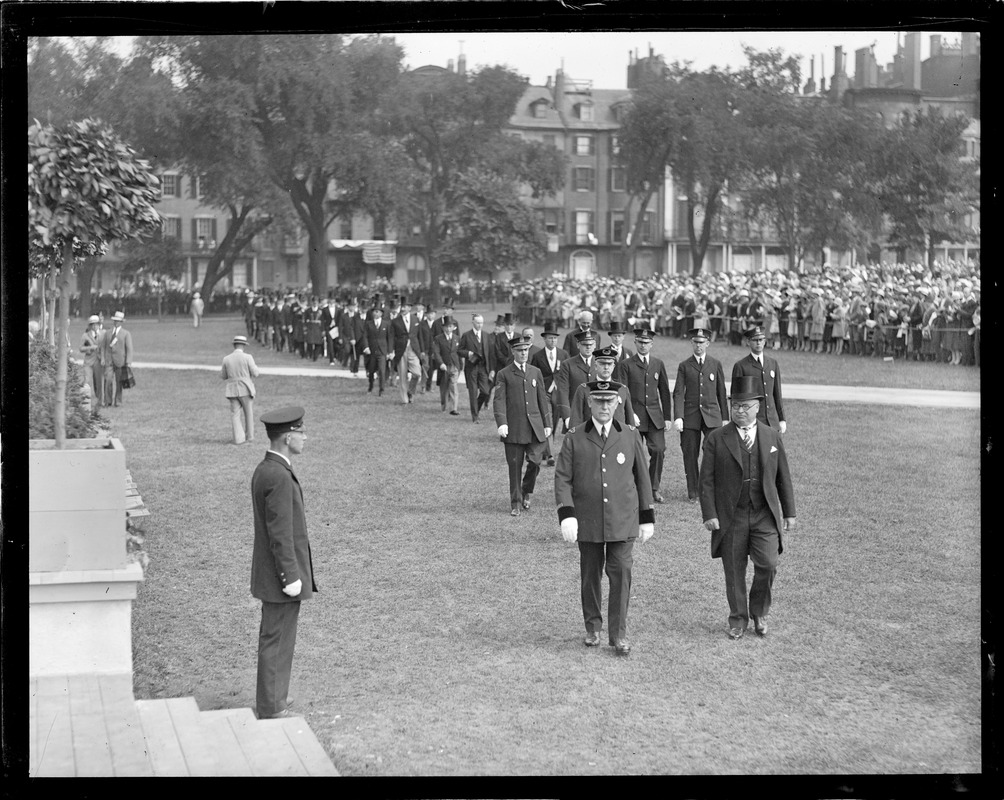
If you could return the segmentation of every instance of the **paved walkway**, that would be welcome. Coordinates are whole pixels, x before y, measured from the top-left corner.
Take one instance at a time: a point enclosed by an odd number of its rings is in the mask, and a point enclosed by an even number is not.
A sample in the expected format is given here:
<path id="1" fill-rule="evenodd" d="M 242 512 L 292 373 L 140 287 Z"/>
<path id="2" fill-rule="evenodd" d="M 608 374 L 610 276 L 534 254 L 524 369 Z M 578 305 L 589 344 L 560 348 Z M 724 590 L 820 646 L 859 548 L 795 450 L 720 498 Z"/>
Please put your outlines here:
<path id="1" fill-rule="evenodd" d="M 840 385 L 796 384 L 785 383 L 783 389 L 785 399 L 888 405 L 980 409 L 980 392 L 848 386 Z M 339 367 L 312 366 L 308 367 L 260 367 L 261 374 L 280 376 L 308 376 L 352 379 L 351 372 Z M 219 372 L 220 365 L 203 365 L 145 362 L 136 362 L 131 366 L 142 369 L 197 370 Z M 361 370 L 355 380 L 365 380 L 365 375 Z M 464 384 L 463 373 L 459 377 L 459 383 Z M 670 380 L 671 391 L 675 381 Z"/>

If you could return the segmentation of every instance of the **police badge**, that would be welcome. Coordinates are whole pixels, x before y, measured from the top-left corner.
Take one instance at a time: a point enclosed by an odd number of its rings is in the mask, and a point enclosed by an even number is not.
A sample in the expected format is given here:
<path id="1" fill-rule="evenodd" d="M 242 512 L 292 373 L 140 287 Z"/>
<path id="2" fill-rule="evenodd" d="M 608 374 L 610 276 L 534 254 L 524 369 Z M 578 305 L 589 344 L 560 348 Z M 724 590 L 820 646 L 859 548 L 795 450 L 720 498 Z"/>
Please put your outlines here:
<path id="1" fill-rule="evenodd" d="M 623 452 L 619 452 L 616 457 L 618 464 L 624 464 L 626 459 L 625 455 Z"/>

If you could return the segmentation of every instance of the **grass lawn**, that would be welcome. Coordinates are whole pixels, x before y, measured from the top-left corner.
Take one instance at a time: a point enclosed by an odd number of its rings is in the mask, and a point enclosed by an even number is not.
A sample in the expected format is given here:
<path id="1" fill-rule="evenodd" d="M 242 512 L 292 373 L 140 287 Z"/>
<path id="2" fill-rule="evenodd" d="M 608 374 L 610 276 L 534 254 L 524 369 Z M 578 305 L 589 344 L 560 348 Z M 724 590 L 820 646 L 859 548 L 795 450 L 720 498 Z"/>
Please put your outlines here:
<path id="1" fill-rule="evenodd" d="M 785 351 L 771 351 L 781 369 L 783 383 L 824 384 L 941 390 L 980 391 L 980 368 L 951 366 L 947 364 L 903 361 L 885 362 L 880 359 L 846 355 L 838 356 Z M 155 317 L 139 317 L 126 320 L 126 327 L 132 332 L 137 361 L 215 364 L 231 349 L 232 335 L 246 333 L 243 320 L 236 315 L 206 317 L 200 329 L 193 329 L 189 317 L 165 317 L 161 324 Z M 653 355 L 664 360 L 674 379 L 678 363 L 692 354 L 690 341 L 656 337 L 653 347 Z M 248 348 L 260 366 L 314 365 L 288 353 L 279 354 L 252 343 Z M 721 340 L 710 345 L 709 354 L 721 361 L 727 375 L 731 374 L 732 365 L 748 353 L 746 347 L 732 346 Z M 476 310 L 484 314 L 488 330 L 498 313 L 489 309 L 462 305 L 455 313 L 461 333 L 470 328 L 470 314 Z M 76 348 L 85 326 L 79 319 L 71 323 L 71 341 Z M 629 334 L 624 344 L 633 349 L 633 335 Z M 559 344 L 563 341 L 566 330 L 562 328 Z M 605 345 L 610 340 L 604 333 L 602 340 Z M 542 345 L 538 326 L 537 343 Z"/>
<path id="2" fill-rule="evenodd" d="M 979 412 L 968 410 L 922 409 L 789 401 L 787 446 L 796 490 L 798 529 L 787 537 L 777 576 L 770 637 L 729 642 L 722 565 L 712 558 L 698 508 L 687 502 L 678 437 L 671 432 L 655 539 L 637 548 L 629 629 L 635 652 L 625 660 L 608 647 L 583 648 L 577 548 L 561 541 L 553 498 L 552 470 L 544 467 L 530 513 L 509 518 L 504 456 L 493 426 L 439 413 L 438 395 L 420 395 L 411 407 L 366 393 L 365 381 L 267 377 L 259 379 L 260 412 L 294 402 L 307 408 L 308 441 L 294 467 L 303 486 L 319 592 L 301 613 L 291 695 L 342 774 L 394 776 L 697 774 L 971 773 L 981 771 Z M 259 606 L 248 591 L 253 533 L 249 480 L 266 447 L 261 425 L 254 445 L 232 447 L 222 380 L 203 371 L 142 370 L 123 407 L 106 410 L 151 515 L 143 524 L 150 565 L 133 611 L 134 681 L 137 698 L 194 696 L 202 708 L 253 707 Z M 211 319 L 199 332 L 180 322 L 130 321 L 139 362 L 183 358 L 215 364 L 241 324 Z M 938 365 L 894 364 L 885 374 L 917 376 L 912 384 L 929 388 Z M 253 349 L 260 363 L 290 364 L 294 358 Z M 799 354 L 780 354 L 794 381 Z M 667 355 L 685 353 L 684 343 L 659 342 Z M 727 370 L 739 352 L 718 344 Z M 943 367 L 962 381 L 979 370 Z M 840 358 L 803 356 L 821 369 Z"/>

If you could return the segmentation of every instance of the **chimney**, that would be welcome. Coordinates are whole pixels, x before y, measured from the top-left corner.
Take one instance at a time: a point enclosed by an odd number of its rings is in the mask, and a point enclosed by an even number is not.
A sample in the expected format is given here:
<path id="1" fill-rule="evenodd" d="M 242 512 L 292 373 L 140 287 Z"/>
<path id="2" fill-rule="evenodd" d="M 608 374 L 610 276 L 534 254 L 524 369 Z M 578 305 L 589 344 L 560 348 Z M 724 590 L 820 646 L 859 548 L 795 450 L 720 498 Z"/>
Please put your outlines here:
<path id="1" fill-rule="evenodd" d="M 978 53 L 978 37 L 976 33 L 972 32 L 963 32 L 961 37 L 962 41 L 962 56 L 976 56 Z"/>
<path id="2" fill-rule="evenodd" d="M 803 92 L 804 94 L 809 95 L 815 94 L 816 88 L 814 70 L 814 56 L 810 56 L 810 76 L 804 87 Z"/>
<path id="3" fill-rule="evenodd" d="M 930 54 L 931 58 L 941 55 L 942 47 L 942 38 L 940 34 L 935 34 L 930 36 Z"/>
<path id="4" fill-rule="evenodd" d="M 449 72 L 454 72 L 454 61 L 452 58 L 448 60 L 447 68 Z"/>
<path id="5" fill-rule="evenodd" d="M 920 34 L 916 32 L 907 32 L 905 38 L 905 46 L 903 64 L 903 83 L 906 88 L 918 90 L 921 88 L 921 45 Z"/>
<path id="6" fill-rule="evenodd" d="M 460 76 L 466 75 L 466 57 L 462 52 L 458 58 L 458 72 Z"/>
<path id="7" fill-rule="evenodd" d="M 564 112 L 565 104 L 564 92 L 565 88 L 565 78 L 563 69 L 560 69 L 556 72 L 554 84 L 554 106 L 559 115 Z"/>
<path id="8" fill-rule="evenodd" d="M 842 75 L 845 73 L 845 67 L 843 57 L 843 47 L 839 45 L 834 47 L 834 77 Z"/>

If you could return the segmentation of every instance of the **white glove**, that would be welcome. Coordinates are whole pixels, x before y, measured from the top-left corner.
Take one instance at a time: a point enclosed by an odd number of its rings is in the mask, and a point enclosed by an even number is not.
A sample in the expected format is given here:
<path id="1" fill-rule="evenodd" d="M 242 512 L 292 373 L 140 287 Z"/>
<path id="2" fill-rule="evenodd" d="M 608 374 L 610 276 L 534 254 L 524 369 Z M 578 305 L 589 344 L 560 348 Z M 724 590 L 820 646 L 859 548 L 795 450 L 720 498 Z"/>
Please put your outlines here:
<path id="1" fill-rule="evenodd" d="M 550 437 L 552 432 L 552 428 L 548 427 L 544 427 L 544 435 L 545 439 Z"/>
<path id="2" fill-rule="evenodd" d="M 679 419 L 674 420 L 673 426 L 676 431 L 682 433 L 684 428 L 684 424 L 682 418 L 677 418 Z"/>
<path id="3" fill-rule="evenodd" d="M 565 542 L 572 543 L 577 541 L 578 523 L 576 517 L 568 517 L 560 522 L 562 536 Z"/>
<path id="4" fill-rule="evenodd" d="M 371 352 L 369 347 L 365 347 L 367 348 L 364 348 L 363 353 L 365 355 L 369 355 L 370 353 Z"/>
<path id="5" fill-rule="evenodd" d="M 634 419 L 634 423 L 635 427 L 640 427 L 640 420 L 636 413 L 633 415 Z"/>
<path id="6" fill-rule="evenodd" d="M 282 592 L 288 596 L 295 597 L 300 594 L 302 586 L 302 581 L 298 579 L 292 583 L 282 588 Z"/>
<path id="7" fill-rule="evenodd" d="M 779 421 L 779 432 L 783 435 L 786 431 L 786 422 L 784 421 Z"/>
<path id="8" fill-rule="evenodd" d="M 570 418 L 565 418 L 564 421 L 564 426 L 566 431 L 569 430 L 570 426 Z"/>
<path id="9" fill-rule="evenodd" d="M 503 424 L 498 427 L 498 432 L 499 436 L 504 438 L 507 437 L 509 429 L 507 424 Z"/>
<path id="10" fill-rule="evenodd" d="M 447 369 L 447 365 L 445 364 L 440 364 L 438 368 L 441 371 L 446 371 Z"/>
<path id="11" fill-rule="evenodd" d="M 646 542 L 654 535 L 654 523 L 645 523 L 639 525 L 639 537 L 642 543 Z"/>

